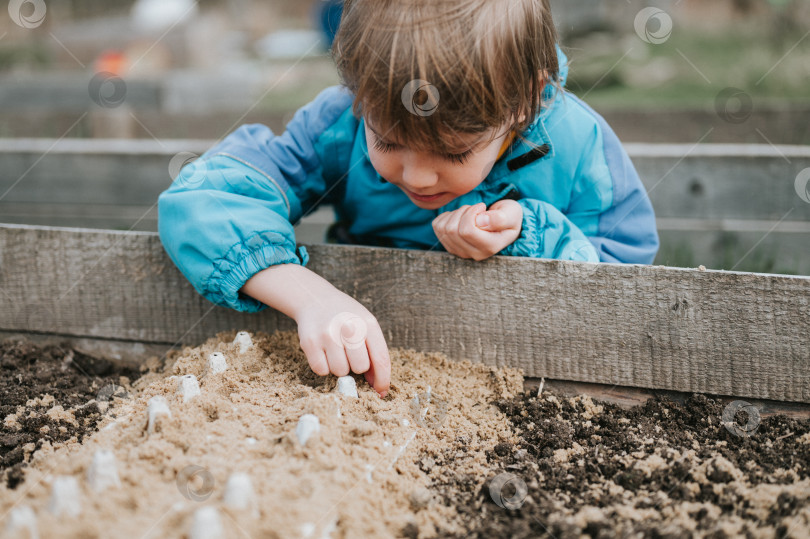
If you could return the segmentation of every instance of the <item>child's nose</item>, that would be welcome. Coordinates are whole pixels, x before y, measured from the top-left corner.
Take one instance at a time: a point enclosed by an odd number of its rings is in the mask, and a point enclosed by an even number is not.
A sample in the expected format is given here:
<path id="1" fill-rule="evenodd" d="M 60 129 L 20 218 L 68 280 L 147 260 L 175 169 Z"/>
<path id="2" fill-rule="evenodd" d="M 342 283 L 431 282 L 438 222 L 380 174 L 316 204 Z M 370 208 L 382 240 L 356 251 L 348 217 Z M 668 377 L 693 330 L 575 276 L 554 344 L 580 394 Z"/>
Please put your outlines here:
<path id="1" fill-rule="evenodd" d="M 425 166 L 417 163 L 412 162 L 405 165 L 403 169 L 403 181 L 409 189 L 416 191 L 432 187 L 438 182 L 438 175 L 435 169 L 429 166 Z"/>

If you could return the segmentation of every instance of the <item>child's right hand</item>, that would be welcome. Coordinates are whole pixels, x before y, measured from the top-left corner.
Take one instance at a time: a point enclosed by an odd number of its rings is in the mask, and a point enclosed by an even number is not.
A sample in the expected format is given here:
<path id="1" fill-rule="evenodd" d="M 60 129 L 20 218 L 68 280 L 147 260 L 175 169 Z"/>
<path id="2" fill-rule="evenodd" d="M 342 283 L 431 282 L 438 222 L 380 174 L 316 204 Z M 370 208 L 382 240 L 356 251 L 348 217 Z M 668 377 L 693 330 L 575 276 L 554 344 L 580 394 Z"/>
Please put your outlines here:
<path id="1" fill-rule="evenodd" d="M 376 319 L 363 305 L 347 294 L 334 288 L 329 291 L 323 291 L 317 299 L 313 299 L 296 313 L 295 319 L 297 323 L 301 348 L 305 352 L 310 366 L 315 373 L 322 376 L 332 373 L 336 376 L 345 376 L 350 372 L 364 373 L 366 379 L 382 397 L 386 397 L 390 384 L 390 358 L 383 333 Z"/>

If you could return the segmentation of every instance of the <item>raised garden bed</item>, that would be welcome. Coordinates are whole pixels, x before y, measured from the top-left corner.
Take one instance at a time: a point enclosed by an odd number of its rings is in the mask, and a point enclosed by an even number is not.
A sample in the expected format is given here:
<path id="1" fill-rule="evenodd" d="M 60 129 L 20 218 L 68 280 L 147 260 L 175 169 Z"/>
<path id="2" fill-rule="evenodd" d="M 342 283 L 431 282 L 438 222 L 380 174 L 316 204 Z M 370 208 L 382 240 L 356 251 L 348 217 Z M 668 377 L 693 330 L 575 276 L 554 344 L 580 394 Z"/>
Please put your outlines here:
<path id="1" fill-rule="evenodd" d="M 99 433 L 87 422 L 85 434 L 56 440 L 41 434 L 30 468 L 15 469 L 15 483 L 0 491 L 0 510 L 12 515 L 19 532 L 33 525 L 42 536 L 100 536 L 113 527 L 132 537 L 229 537 L 233 536 L 322 537 L 382 536 L 537 537 L 806 537 L 810 530 L 810 419 L 748 416 L 730 405 L 695 394 L 682 405 L 661 397 L 628 410 L 584 396 L 566 397 L 544 387 L 523 392 L 523 378 L 514 370 L 453 361 L 442 355 L 395 349 L 391 352 L 395 375 L 390 396 L 383 401 L 358 377 L 358 398 L 337 393 L 334 378 L 320 378 L 310 373 L 294 332 L 252 335 L 250 347 L 235 342 L 233 331 L 172 355 L 131 387 L 102 422 Z M 307 414 L 318 417 L 319 430 L 305 440 L 300 437 L 300 418 Z M 170 415 L 148 417 L 154 399 L 165 399 Z M 193 377 L 200 394 L 184 392 L 184 379 Z M 104 451 L 112 452 L 112 469 L 96 462 Z M 208 362 L 214 352 L 225 358 L 224 371 Z M 33 524 L 19 525 L 25 514 L 34 515 Z M 7 430 L 26 432 L 12 423 Z M 61 491 L 67 480 L 74 490 Z"/>
<path id="2" fill-rule="evenodd" d="M 52 338 L 113 351 L 117 361 L 154 356 L 151 369 L 120 397 L 94 434 L 41 444 L 14 485 L 0 490 L 0 510 L 23 531 L 28 517 L 43 536 L 123 535 L 153 537 L 237 535 L 295 537 L 387 536 L 666 537 L 802 537 L 810 533 L 808 461 L 810 278 L 636 266 L 618 266 L 502 258 L 474 264 L 445 254 L 311 244 L 311 268 L 367 305 L 380 321 L 392 350 L 395 378 L 390 397 L 380 401 L 358 376 L 358 400 L 336 394 L 334 379 L 318 379 L 307 368 L 294 333 L 273 333 L 294 324 L 275 311 L 245 316 L 207 304 L 174 269 L 153 234 L 0 226 L 0 286 L 8 299 L 0 313 L 0 332 Z M 320 432 L 304 444 L 296 431 L 305 413 L 318 417 Z M 666 394 L 629 410 L 595 398 L 632 402 L 643 392 Z M 171 413 L 148 422 L 149 401 L 162 396 Z M 185 399 L 177 390 L 188 375 L 196 376 L 201 394 Z M 254 346 L 243 354 L 233 340 L 237 329 L 250 331 Z M 207 363 L 212 352 L 223 353 L 230 368 L 215 373 Z M 569 396 L 571 387 L 592 389 L 591 395 Z M 539 377 L 568 381 L 542 384 Z"/>

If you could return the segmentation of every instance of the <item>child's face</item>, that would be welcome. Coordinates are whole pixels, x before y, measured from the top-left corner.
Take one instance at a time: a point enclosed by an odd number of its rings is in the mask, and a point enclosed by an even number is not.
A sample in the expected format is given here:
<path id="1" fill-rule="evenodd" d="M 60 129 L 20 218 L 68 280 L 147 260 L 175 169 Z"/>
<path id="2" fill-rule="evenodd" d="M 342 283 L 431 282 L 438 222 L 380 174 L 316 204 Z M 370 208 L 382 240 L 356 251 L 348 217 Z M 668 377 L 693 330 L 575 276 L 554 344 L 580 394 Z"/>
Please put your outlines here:
<path id="1" fill-rule="evenodd" d="M 453 153 L 449 155 L 439 155 L 429 152 L 421 152 L 413 151 L 401 145 L 390 137 L 385 137 L 385 131 L 374 129 L 365 121 L 365 132 L 370 160 L 375 169 L 384 179 L 402 189 L 409 197 L 414 204 L 423 209 L 437 209 L 476 188 L 488 175 L 497 159 L 504 140 L 508 133 L 508 129 L 497 130 L 493 129 L 480 135 L 460 135 L 453 147 Z M 492 131 L 498 131 L 498 135 L 493 141 L 487 142 L 492 135 Z"/>

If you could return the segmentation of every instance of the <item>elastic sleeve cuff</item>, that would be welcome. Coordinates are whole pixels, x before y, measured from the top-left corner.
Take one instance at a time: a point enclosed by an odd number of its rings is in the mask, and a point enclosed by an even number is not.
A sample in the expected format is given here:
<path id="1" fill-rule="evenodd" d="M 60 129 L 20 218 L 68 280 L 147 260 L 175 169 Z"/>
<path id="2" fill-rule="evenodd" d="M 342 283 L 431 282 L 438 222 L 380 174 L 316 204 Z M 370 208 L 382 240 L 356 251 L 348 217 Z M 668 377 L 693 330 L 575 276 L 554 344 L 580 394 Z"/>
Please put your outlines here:
<path id="1" fill-rule="evenodd" d="M 518 203 L 521 204 L 523 211 L 522 228 L 519 237 L 512 243 L 497 254 L 504 256 L 534 257 L 543 252 L 544 232 L 547 227 L 546 219 L 539 217 L 537 212 L 519 200 Z"/>
<path id="2" fill-rule="evenodd" d="M 239 292 L 246 282 L 256 273 L 275 265 L 292 263 L 305 266 L 310 258 L 304 246 L 298 247 L 299 258 L 294 241 L 276 232 L 254 233 L 244 241 L 231 247 L 224 257 L 213 261 L 214 269 L 205 286 L 204 296 L 210 301 L 218 305 L 249 313 L 258 312 L 268 308 L 265 304 Z"/>

